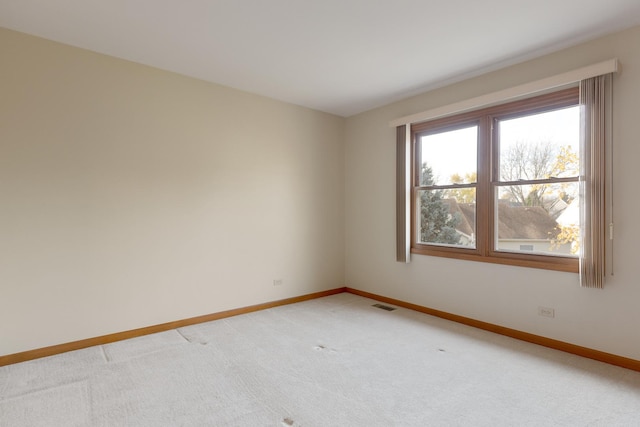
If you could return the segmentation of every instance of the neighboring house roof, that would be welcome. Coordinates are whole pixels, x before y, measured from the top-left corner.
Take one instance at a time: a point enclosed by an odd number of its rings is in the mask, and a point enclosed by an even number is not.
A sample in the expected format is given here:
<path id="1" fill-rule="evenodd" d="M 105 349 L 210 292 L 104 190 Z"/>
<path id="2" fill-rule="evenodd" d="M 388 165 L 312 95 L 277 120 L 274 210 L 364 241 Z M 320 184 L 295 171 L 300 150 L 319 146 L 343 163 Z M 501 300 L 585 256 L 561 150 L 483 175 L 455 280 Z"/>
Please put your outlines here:
<path id="1" fill-rule="evenodd" d="M 504 239 L 553 239 L 559 234 L 558 223 L 540 206 L 529 207 L 521 206 L 512 206 L 507 203 L 499 203 L 498 214 L 499 226 L 498 233 L 498 237 Z"/>
<path id="2" fill-rule="evenodd" d="M 555 238 L 559 233 L 558 223 L 540 206 L 531 207 L 519 206 L 513 206 L 505 202 L 499 202 L 498 227 L 498 238 L 503 239 L 526 239 L 547 240 Z M 454 199 L 444 199 L 443 202 L 447 204 L 451 215 L 459 212 L 461 220 L 456 229 L 461 232 L 468 235 L 475 234 L 474 228 L 471 224 L 475 224 L 475 204 L 467 203 L 459 203 Z"/>
<path id="3" fill-rule="evenodd" d="M 460 220 L 459 224 L 456 226 L 456 230 L 468 236 L 475 234 L 475 205 L 470 203 L 459 203 L 454 199 L 444 199 L 441 201 L 449 207 L 449 214 L 453 216 L 457 213 Z"/>

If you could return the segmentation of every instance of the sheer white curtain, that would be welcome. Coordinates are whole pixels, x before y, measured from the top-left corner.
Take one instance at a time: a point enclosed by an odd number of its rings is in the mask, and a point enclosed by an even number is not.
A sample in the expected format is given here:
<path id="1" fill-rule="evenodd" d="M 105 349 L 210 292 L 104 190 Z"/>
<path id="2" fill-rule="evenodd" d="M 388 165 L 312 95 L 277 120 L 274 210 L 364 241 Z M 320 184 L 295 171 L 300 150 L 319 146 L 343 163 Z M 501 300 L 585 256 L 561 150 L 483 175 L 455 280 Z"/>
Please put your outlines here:
<path id="1" fill-rule="evenodd" d="M 580 286 L 592 288 L 603 288 L 605 277 L 605 247 L 606 231 L 608 227 L 606 213 L 606 148 L 609 143 L 608 139 L 609 131 L 608 111 L 610 107 L 611 87 L 612 74 L 607 74 L 580 81 L 580 102 L 582 110 L 581 149 L 580 212 L 581 217 L 580 232 Z"/>

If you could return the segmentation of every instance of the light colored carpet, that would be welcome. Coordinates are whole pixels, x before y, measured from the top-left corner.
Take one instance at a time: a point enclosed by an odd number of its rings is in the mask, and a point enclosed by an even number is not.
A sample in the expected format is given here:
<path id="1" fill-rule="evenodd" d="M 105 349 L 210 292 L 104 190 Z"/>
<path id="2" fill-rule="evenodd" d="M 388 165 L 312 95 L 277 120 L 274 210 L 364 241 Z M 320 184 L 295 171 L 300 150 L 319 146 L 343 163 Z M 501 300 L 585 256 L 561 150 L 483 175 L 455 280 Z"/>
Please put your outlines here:
<path id="1" fill-rule="evenodd" d="M 259 426 L 294 427 L 341 426 L 640 426 L 640 373 L 529 344 L 401 308 L 391 313 L 371 306 L 374 301 L 347 293 L 272 309 L 0 368 L 0 427 L 43 426 Z"/>

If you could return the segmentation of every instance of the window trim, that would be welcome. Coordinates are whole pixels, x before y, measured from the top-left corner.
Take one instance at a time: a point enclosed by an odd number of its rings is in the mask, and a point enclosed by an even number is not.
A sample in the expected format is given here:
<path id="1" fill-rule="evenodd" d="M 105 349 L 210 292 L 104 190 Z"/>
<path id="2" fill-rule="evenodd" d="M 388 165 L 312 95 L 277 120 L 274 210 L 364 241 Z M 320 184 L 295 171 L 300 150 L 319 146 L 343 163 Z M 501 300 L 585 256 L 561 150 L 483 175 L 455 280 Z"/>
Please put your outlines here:
<path id="1" fill-rule="evenodd" d="M 537 113 L 579 104 L 579 88 L 576 86 L 522 100 L 511 102 L 411 125 L 410 154 L 411 173 L 410 210 L 410 227 L 411 231 L 410 248 L 411 253 L 425 255 L 536 268 L 573 272 L 578 272 L 578 258 L 558 255 L 527 254 L 495 250 L 495 224 L 495 201 L 492 193 L 496 182 L 498 162 L 498 154 L 493 141 L 495 120 Z M 417 242 L 417 197 L 419 189 L 419 136 L 449 129 L 453 129 L 476 122 L 479 126 L 478 137 L 476 198 L 476 248 L 461 248 L 448 246 L 431 245 Z"/>
<path id="2" fill-rule="evenodd" d="M 467 99 L 395 119 L 389 122 L 389 126 L 395 128 L 401 126 L 430 121 L 438 118 L 469 111 L 475 111 L 487 107 L 513 101 L 519 99 L 529 98 L 539 94 L 551 92 L 575 85 L 587 79 L 617 72 L 619 67 L 617 58 L 610 59 L 537 80 Z"/>

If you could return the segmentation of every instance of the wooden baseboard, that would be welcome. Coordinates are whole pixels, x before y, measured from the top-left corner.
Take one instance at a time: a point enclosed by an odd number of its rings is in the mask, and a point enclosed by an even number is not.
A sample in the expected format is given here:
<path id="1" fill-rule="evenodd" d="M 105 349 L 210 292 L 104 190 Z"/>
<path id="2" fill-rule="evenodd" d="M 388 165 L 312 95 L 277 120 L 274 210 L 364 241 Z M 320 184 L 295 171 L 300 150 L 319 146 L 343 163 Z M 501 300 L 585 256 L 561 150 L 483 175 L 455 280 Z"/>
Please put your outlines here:
<path id="1" fill-rule="evenodd" d="M 195 317 L 147 327 L 111 334 L 62 344 L 36 349 L 18 353 L 0 356 L 0 366 L 8 365 L 76 350 L 142 336 L 196 324 L 220 319 L 262 310 L 274 307 L 296 303 L 345 292 L 347 288 L 343 287 L 270 302 L 234 309 Z"/>
<path id="2" fill-rule="evenodd" d="M 394 299 L 371 293 L 347 287 L 346 292 L 384 302 L 452 321 L 524 341 L 588 358 L 640 372 L 640 360 L 632 359 L 552 339 L 469 318 Z"/>
<path id="3" fill-rule="evenodd" d="M 270 308 L 309 300 L 346 292 L 420 312 L 499 334 L 558 350 L 640 372 L 640 361 L 540 336 L 449 313 L 348 287 L 345 287 L 259 304 L 151 326 L 107 335 L 51 346 L 8 355 L 0 356 L 0 366 L 3 366 L 90 347 L 114 342 L 201 323 L 253 312 Z"/>

